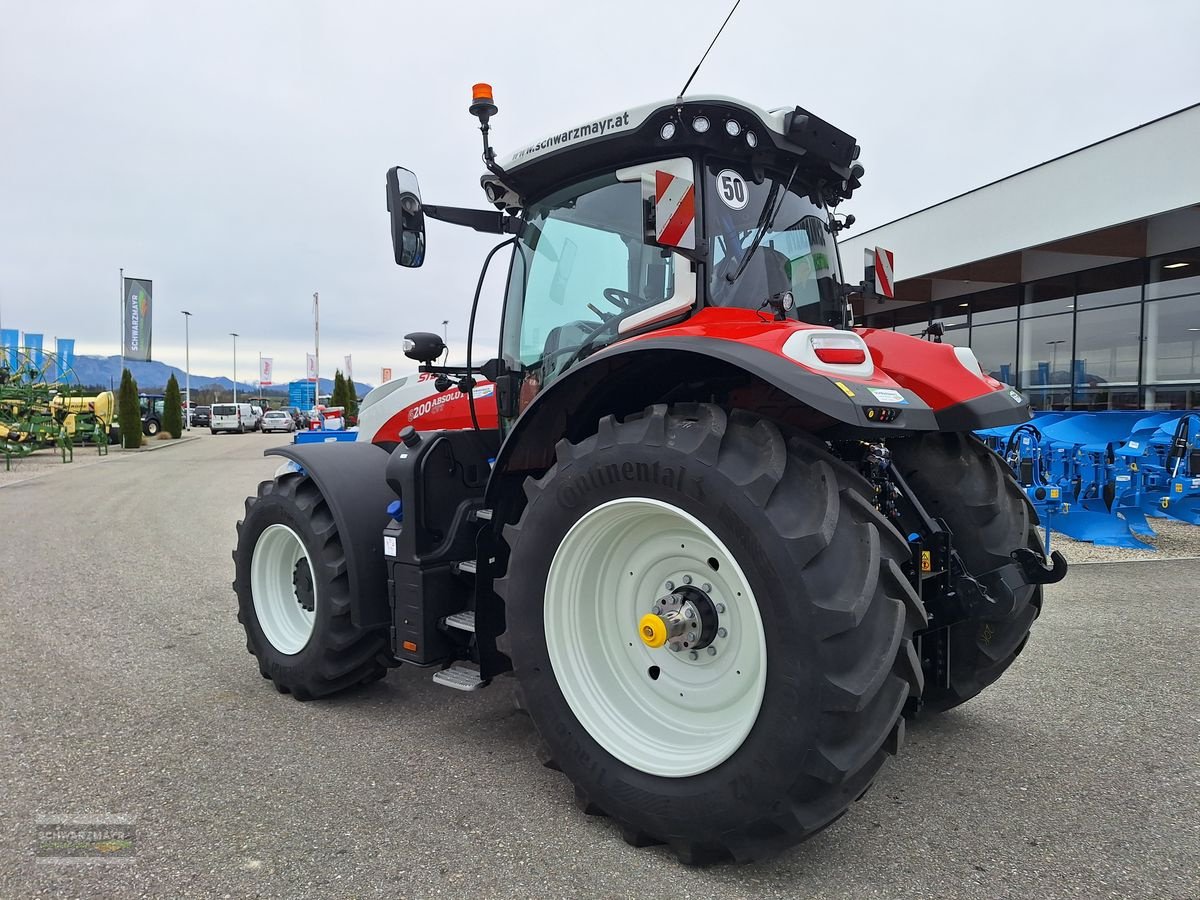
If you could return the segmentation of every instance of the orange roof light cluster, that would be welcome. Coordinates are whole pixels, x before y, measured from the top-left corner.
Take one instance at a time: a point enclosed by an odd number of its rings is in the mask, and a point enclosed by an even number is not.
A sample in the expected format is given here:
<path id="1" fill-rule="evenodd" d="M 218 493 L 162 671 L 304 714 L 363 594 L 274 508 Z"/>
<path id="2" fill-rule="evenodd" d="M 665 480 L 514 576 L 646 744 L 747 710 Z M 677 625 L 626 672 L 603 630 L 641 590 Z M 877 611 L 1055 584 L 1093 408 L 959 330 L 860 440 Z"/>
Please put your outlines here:
<path id="1" fill-rule="evenodd" d="M 494 102 L 492 85 L 485 83 L 478 83 L 473 85 L 472 90 L 472 100 L 475 101 L 485 100 Z"/>

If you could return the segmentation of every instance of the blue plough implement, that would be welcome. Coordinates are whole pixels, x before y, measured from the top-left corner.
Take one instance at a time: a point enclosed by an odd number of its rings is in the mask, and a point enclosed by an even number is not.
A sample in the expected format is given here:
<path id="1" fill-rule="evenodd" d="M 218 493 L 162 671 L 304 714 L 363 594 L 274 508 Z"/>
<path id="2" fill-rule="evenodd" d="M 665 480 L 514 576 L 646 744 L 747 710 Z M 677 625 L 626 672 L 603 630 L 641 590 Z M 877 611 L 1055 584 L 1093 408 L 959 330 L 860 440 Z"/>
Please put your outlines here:
<path id="1" fill-rule="evenodd" d="M 1030 423 L 980 431 L 979 435 L 1010 464 L 1046 527 L 1048 551 L 1052 529 L 1075 539 L 1110 546 L 1155 549 L 1137 537 L 1154 537 L 1150 518 L 1169 518 L 1200 526 L 1200 413 L 1125 411 L 1090 413 L 1041 413 Z"/>

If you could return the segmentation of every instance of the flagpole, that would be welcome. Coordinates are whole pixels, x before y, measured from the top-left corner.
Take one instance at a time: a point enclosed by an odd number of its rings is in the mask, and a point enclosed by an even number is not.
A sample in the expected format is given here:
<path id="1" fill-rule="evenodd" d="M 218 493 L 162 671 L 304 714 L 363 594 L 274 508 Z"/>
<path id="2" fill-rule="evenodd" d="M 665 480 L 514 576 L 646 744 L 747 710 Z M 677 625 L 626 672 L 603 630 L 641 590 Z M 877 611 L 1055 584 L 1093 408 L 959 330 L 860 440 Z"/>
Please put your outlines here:
<path id="1" fill-rule="evenodd" d="M 319 292 L 314 292 L 313 296 L 314 302 L 314 323 L 315 363 L 315 371 L 316 379 L 314 393 L 314 405 L 319 405 L 319 387 L 320 377 L 319 354 Z"/>
<path id="2" fill-rule="evenodd" d="M 118 374 L 118 383 L 123 376 L 124 364 L 125 311 L 124 287 L 123 266 L 119 270 L 120 318 L 120 339 L 119 343 L 120 365 L 120 370 Z"/>

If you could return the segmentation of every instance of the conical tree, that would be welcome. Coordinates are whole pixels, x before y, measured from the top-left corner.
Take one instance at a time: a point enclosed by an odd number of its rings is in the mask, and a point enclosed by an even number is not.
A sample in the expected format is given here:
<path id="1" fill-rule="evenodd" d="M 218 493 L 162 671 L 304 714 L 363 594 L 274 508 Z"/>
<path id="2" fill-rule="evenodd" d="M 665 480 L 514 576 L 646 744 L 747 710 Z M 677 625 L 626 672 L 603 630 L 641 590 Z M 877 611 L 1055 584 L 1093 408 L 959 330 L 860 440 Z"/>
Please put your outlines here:
<path id="1" fill-rule="evenodd" d="M 182 436 L 183 427 L 182 398 L 176 376 L 172 373 L 166 386 L 164 402 L 163 427 L 174 439 L 178 439 Z"/>
<path id="2" fill-rule="evenodd" d="M 346 394 L 346 413 L 347 425 L 356 425 L 358 416 L 358 401 L 356 388 L 351 378 L 345 378 Z"/>
<path id="3" fill-rule="evenodd" d="M 346 407 L 346 384 L 342 373 L 339 368 L 335 373 L 335 377 L 330 402 L 331 407 Z"/>
<path id="4" fill-rule="evenodd" d="M 123 449 L 135 449 L 140 447 L 142 436 L 142 419 L 138 395 L 138 387 L 129 369 L 124 368 L 118 398 L 118 422 Z"/>

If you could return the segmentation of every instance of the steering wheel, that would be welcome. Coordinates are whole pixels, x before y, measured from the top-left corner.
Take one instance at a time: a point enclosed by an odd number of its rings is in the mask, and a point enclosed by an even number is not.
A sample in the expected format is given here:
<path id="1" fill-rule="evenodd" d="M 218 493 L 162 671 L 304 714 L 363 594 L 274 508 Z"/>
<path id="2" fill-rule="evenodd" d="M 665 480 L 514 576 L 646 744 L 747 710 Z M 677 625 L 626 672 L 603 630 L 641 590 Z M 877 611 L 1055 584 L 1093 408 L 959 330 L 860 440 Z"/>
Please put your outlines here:
<path id="1" fill-rule="evenodd" d="M 622 312 L 627 312 L 633 308 L 635 304 L 639 304 L 644 302 L 643 298 L 629 292 L 614 288 L 605 288 L 602 293 L 605 299 Z"/>

